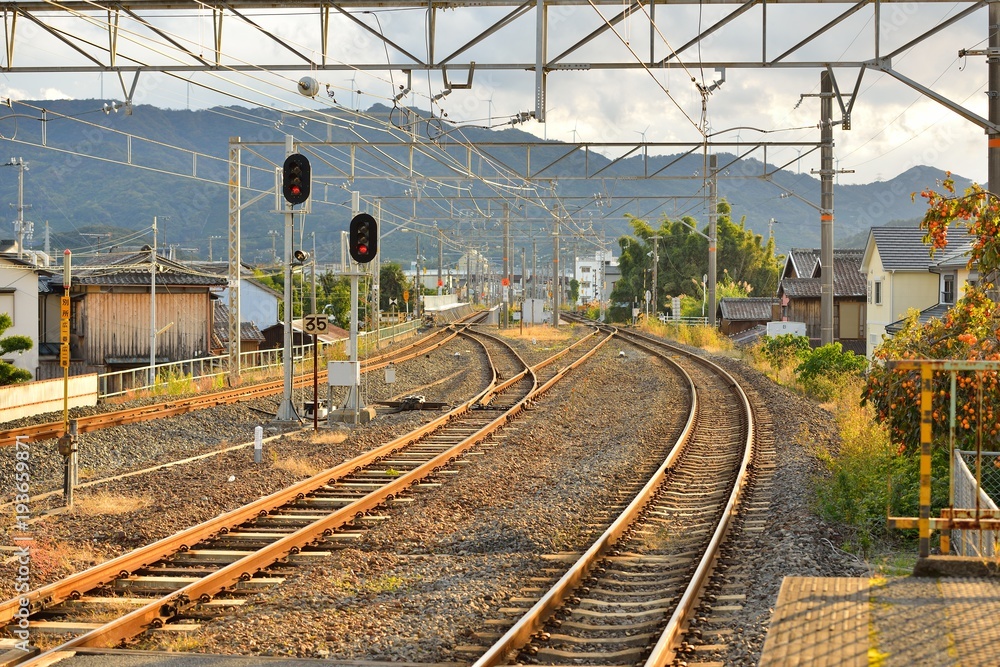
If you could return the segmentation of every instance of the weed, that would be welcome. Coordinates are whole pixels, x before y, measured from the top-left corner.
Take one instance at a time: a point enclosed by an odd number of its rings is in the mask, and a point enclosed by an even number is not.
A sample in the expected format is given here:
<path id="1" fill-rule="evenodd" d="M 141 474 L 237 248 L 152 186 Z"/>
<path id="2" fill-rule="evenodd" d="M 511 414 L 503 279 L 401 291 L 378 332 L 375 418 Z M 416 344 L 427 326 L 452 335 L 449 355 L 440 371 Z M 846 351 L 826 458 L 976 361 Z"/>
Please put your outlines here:
<path id="1" fill-rule="evenodd" d="M 206 643 L 205 638 L 193 634 L 185 634 L 174 638 L 168 641 L 163 642 L 162 649 L 168 652 L 188 653 L 200 650 Z"/>
<path id="2" fill-rule="evenodd" d="M 321 471 L 322 469 L 306 459 L 299 457 L 289 457 L 284 459 L 276 460 L 273 463 L 273 467 L 279 469 L 287 471 L 297 476 L 306 477 L 310 477 Z"/>
<path id="3" fill-rule="evenodd" d="M 348 438 L 348 434 L 341 431 L 322 431 L 322 430 L 310 436 L 310 443 L 319 445 L 330 444 L 339 444 L 343 442 Z"/>
<path id="4" fill-rule="evenodd" d="M 116 494 L 105 491 L 98 491 L 93 493 L 82 496 L 74 506 L 74 511 L 78 514 L 85 516 L 118 515 L 137 511 L 152 505 L 152 498 L 122 494 Z"/>

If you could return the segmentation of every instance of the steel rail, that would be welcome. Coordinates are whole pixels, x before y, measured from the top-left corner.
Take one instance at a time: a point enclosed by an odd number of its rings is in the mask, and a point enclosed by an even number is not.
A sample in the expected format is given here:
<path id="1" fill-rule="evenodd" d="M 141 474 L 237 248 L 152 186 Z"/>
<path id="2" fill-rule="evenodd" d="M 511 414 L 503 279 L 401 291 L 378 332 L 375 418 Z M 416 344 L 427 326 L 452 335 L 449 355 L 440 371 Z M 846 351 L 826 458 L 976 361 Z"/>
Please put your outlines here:
<path id="1" fill-rule="evenodd" d="M 379 507 L 420 480 L 452 462 L 463 453 L 489 437 L 526 408 L 539 391 L 532 369 L 524 377 L 532 385 L 516 403 L 483 426 L 448 449 L 376 490 L 281 539 L 212 573 L 99 628 L 92 630 L 38 656 L 25 664 L 45 661 L 60 652 L 79 647 L 115 645 L 152 627 L 158 627 L 185 608 L 232 588 L 255 574 L 293 554 L 358 517 Z M 283 491 L 268 497 L 271 502 L 258 501 L 225 516 L 253 516 L 269 505 L 274 508 L 273 500 L 300 497 L 310 485 L 317 488 L 350 471 L 359 471 L 361 460 L 374 462 L 398 450 L 394 446 L 414 443 L 418 436 L 414 432 Z M 29 594 L 34 608 L 40 608 L 39 599 L 43 597 L 50 601 L 47 607 L 55 603 L 53 589 L 60 586 L 63 599 L 80 590 L 71 587 L 88 580 L 102 582 L 124 561 L 124 557 Z M 169 539 L 175 546 L 185 539 L 184 545 L 197 543 L 196 536 L 211 537 L 223 532 L 223 522 L 211 521 L 212 526 L 195 533 L 191 529 Z M 495 379 L 487 388 L 455 410 L 434 421 L 441 425 L 451 421 L 459 414 L 466 414 L 495 383 Z M 0 605 L 0 619 L 12 619 L 21 600 L 12 600 Z M 581 356 L 587 359 L 609 340 L 609 335 Z M 428 433 L 438 430 L 429 424 L 417 431 Z M 144 548 L 140 551 L 157 553 L 163 549 Z"/>
<path id="2" fill-rule="evenodd" d="M 31 613 L 108 582 L 109 576 L 137 570 L 195 543 L 202 541 L 287 503 L 292 499 L 321 487 L 332 479 L 369 464 L 439 429 L 455 418 L 468 412 L 481 396 L 491 390 L 496 381 L 495 376 L 486 388 L 453 410 L 402 436 L 280 491 L 151 544 L 94 567 L 0 604 L 0 624 L 10 622 L 20 606 L 27 606 Z M 20 604 L 22 599 L 27 601 L 27 605 Z"/>
<path id="3" fill-rule="evenodd" d="M 549 590 L 496 642 L 478 659 L 473 663 L 472 667 L 493 667 L 506 663 L 508 656 L 529 641 L 544 625 L 546 621 L 587 578 L 599 560 L 605 556 L 624 533 L 631 526 L 652 497 L 667 471 L 673 466 L 692 432 L 698 407 L 698 395 L 693 380 L 684 369 L 668 358 L 664 357 L 667 362 L 675 366 L 686 380 L 691 399 L 685 424 L 665 460 L 643 487 L 618 517 Z M 615 329 L 613 336 L 620 334 Z"/>
<path id="4" fill-rule="evenodd" d="M 684 450 L 690 442 L 699 405 L 697 391 L 689 373 L 663 353 L 664 349 L 681 354 L 708 367 L 712 372 L 721 376 L 737 393 L 746 415 L 747 436 L 743 444 L 743 454 L 733 487 L 712 537 L 673 613 L 662 630 L 645 663 L 646 667 L 666 665 L 674 656 L 674 646 L 710 572 L 739 501 L 747 478 L 748 465 L 753 453 L 754 433 L 752 408 L 746 395 L 732 376 L 712 362 L 659 340 L 638 336 L 632 332 L 614 330 L 614 334 L 675 366 L 687 381 L 691 399 L 686 423 L 663 463 L 619 516 L 547 592 L 496 642 L 473 663 L 473 667 L 492 667 L 505 663 L 514 651 L 527 644 L 544 626 L 547 621 L 586 580 L 599 561 L 605 557 L 634 524 L 662 484 L 666 474 L 673 469 Z"/>
<path id="5" fill-rule="evenodd" d="M 696 605 L 703 588 L 707 582 L 743 495 L 748 478 L 749 466 L 754 454 L 756 432 L 753 408 L 744 390 L 732 375 L 710 360 L 678 347 L 670 345 L 661 340 L 639 334 L 635 332 L 629 332 L 630 337 L 644 340 L 651 344 L 671 349 L 707 367 L 727 380 L 732 390 L 738 395 L 743 408 L 746 421 L 746 437 L 743 444 L 743 455 L 734 484 L 722 514 L 722 518 L 715 530 L 706 551 L 701 557 L 691 580 L 646 661 L 643 667 L 663 667 L 675 658 L 675 645 Z"/>
<path id="6" fill-rule="evenodd" d="M 81 417 L 77 418 L 78 432 L 82 434 L 113 426 L 135 423 L 163 417 L 176 416 L 221 405 L 250 400 L 278 393 L 283 390 L 283 380 L 277 380 L 196 396 L 186 399 Z M 457 335 L 454 327 L 450 326 L 392 352 L 369 359 L 361 360 L 362 371 L 367 372 L 383 368 L 391 363 L 410 360 L 440 347 L 450 341 Z M 27 436 L 31 442 L 57 438 L 64 433 L 64 423 L 59 421 L 13 429 L 0 432 L 0 447 L 14 445 L 18 436 Z M 304 387 L 312 382 L 313 374 L 309 372 L 294 377 L 294 387 Z M 427 341 L 447 333 L 443 339 L 428 345 Z M 322 382 L 327 372 L 325 368 L 317 375 Z"/>

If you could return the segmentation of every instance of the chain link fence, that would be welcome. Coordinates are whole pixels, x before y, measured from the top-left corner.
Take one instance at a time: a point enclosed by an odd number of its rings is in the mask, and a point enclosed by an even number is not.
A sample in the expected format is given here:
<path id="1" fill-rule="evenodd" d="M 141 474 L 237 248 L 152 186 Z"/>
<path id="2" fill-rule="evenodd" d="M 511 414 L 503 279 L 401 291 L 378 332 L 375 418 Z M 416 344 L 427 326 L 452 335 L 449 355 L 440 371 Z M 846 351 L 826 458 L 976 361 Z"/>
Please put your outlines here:
<path id="1" fill-rule="evenodd" d="M 956 510 L 975 510 L 977 506 L 976 500 L 978 495 L 978 508 L 984 510 L 997 510 L 998 506 L 993 499 L 1000 498 L 1000 452 L 982 452 L 978 473 L 981 479 L 981 484 L 977 483 L 977 466 L 976 452 L 956 450 L 952 470 L 954 486 L 954 506 Z M 989 530 L 951 530 L 951 550 L 955 555 L 978 557 L 992 557 L 1000 552 L 997 531 Z"/>

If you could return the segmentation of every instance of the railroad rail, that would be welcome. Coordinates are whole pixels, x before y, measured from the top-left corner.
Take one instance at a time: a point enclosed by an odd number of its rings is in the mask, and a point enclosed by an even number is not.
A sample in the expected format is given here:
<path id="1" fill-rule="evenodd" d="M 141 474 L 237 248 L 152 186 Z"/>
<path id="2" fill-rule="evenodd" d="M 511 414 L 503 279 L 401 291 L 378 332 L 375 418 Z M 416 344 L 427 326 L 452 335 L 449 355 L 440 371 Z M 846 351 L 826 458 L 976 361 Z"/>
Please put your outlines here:
<path id="1" fill-rule="evenodd" d="M 751 403 L 734 378 L 716 364 L 655 338 L 624 329 L 615 333 L 636 347 L 677 366 L 687 379 L 692 396 L 686 425 L 661 466 L 623 512 L 566 572 L 474 662 L 473 667 L 491 667 L 512 662 L 563 665 L 664 665 L 673 660 L 683 632 L 696 609 L 750 476 L 749 472 L 755 444 L 755 422 Z"/>
<path id="2" fill-rule="evenodd" d="M 284 390 L 283 380 L 274 380 L 155 404 L 76 418 L 79 433 L 86 433 L 110 427 L 181 415 L 198 410 L 280 394 Z M 458 335 L 456 325 L 450 325 L 412 342 L 383 354 L 364 359 L 361 363 L 362 372 L 369 372 L 424 355 L 446 344 Z M 57 438 L 64 433 L 64 423 L 59 421 L 0 431 L 0 446 L 12 446 L 18 437 L 26 437 L 32 442 Z M 293 380 L 295 388 L 310 386 L 313 380 L 312 372 L 296 376 Z M 318 382 L 325 383 L 327 370 L 323 368 L 318 374 Z"/>
<path id="3" fill-rule="evenodd" d="M 508 423 L 567 372 L 585 361 L 612 337 L 610 332 L 594 331 L 571 346 L 577 359 L 555 370 L 553 359 L 567 361 L 565 351 L 533 367 L 524 362 L 512 347 L 488 333 L 460 326 L 455 332 L 481 344 L 494 374 L 481 392 L 458 407 L 411 432 L 283 490 L 167 538 L 0 604 L 0 621 L 16 633 L 22 617 L 30 628 L 80 634 L 24 664 L 45 660 L 59 652 L 76 648 L 116 646 L 147 630 L 208 615 L 241 603 L 240 591 L 276 584 L 295 563 L 325 555 L 340 540 L 351 539 L 366 521 L 379 521 L 379 513 L 394 503 L 404 502 L 411 488 L 429 484 L 434 476 Z M 72 621 L 105 613 L 115 617 L 107 622 Z M 550 380 L 539 385 L 537 368 L 549 368 Z"/>

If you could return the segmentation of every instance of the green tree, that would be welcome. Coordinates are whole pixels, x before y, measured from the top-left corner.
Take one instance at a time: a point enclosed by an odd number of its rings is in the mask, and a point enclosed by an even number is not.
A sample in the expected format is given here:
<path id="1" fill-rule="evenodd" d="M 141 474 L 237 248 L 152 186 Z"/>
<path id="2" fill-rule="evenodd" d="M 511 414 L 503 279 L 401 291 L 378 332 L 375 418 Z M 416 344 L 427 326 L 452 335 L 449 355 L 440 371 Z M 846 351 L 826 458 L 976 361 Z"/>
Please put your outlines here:
<path id="1" fill-rule="evenodd" d="M 579 299 L 580 295 L 580 282 L 576 279 L 571 279 L 569 285 L 569 299 L 570 303 L 576 305 Z"/>
<path id="2" fill-rule="evenodd" d="M 22 335 L 12 335 L 4 337 L 3 333 L 13 325 L 13 321 L 9 314 L 0 312 L 0 355 L 5 355 L 14 352 L 20 353 L 29 350 L 34 346 L 30 337 Z M 30 381 L 33 377 L 29 371 L 16 367 L 0 359 L 0 386 Z"/>
<path id="3" fill-rule="evenodd" d="M 381 312 L 391 312 L 392 308 L 389 302 L 390 299 L 395 299 L 398 311 L 404 309 L 403 291 L 408 289 L 408 282 L 400 265 L 394 262 L 388 262 L 380 266 L 379 276 L 380 306 Z"/>
<path id="4" fill-rule="evenodd" d="M 708 266 L 708 249 L 707 228 L 698 231 L 697 221 L 689 216 L 674 221 L 664 216 L 655 230 L 646 220 L 628 216 L 634 235 L 619 238 L 620 253 L 619 264 L 621 276 L 612 293 L 612 319 L 620 321 L 629 319 L 631 304 L 642 305 L 646 289 L 652 291 L 653 236 L 657 236 L 657 304 L 651 304 L 651 310 L 664 312 L 672 296 L 681 296 L 686 312 L 695 310 L 695 300 L 700 315 L 702 297 L 701 284 Z M 731 221 L 731 206 L 724 200 L 718 204 L 717 233 L 718 268 L 724 272 L 718 280 L 719 290 L 727 289 L 736 294 L 774 295 L 781 269 L 781 257 L 775 256 L 773 238 L 762 245 L 763 237 L 745 229 L 745 218 L 738 224 Z"/>

